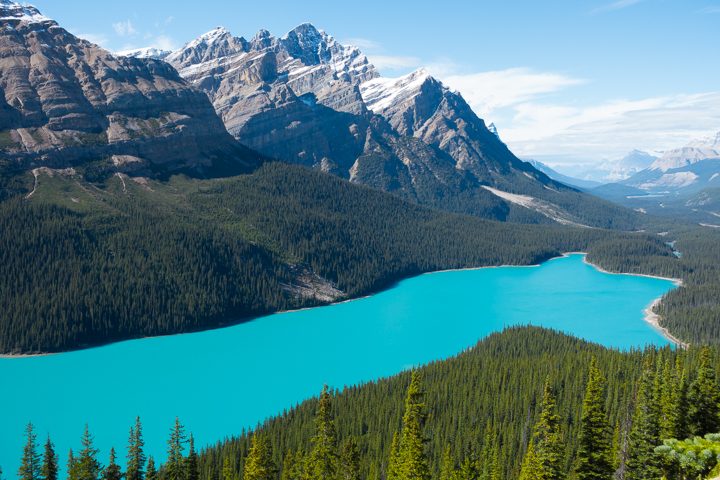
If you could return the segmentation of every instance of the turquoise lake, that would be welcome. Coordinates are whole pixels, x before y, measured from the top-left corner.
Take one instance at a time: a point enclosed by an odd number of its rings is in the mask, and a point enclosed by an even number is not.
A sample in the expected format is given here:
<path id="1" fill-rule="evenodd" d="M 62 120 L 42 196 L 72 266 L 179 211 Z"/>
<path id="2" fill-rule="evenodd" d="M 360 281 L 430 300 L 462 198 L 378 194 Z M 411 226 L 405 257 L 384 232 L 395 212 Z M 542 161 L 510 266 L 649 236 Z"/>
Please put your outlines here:
<path id="1" fill-rule="evenodd" d="M 583 255 L 575 254 L 546 262 L 538 267 L 509 267 L 443 272 L 418 276 L 371 297 L 325 307 L 271 315 L 233 327 L 191 334 L 129 341 L 93 349 L 48 356 L 0 360 L 0 376 L 3 388 L 0 397 L 0 462 L 6 478 L 15 478 L 22 450 L 24 425 L 33 421 L 41 444 L 50 433 L 63 468 L 69 448 L 77 450 L 84 423 L 88 423 L 104 464 L 110 447 L 114 445 L 124 466 L 126 435 L 137 414 L 142 417 L 147 453 L 164 459 L 166 437 L 177 415 L 201 446 L 216 442 L 318 393 L 324 383 L 337 388 L 397 373 L 412 366 L 455 355 L 491 333 L 513 325 L 538 325 L 556 329 L 611 347 L 624 349 L 650 344 L 665 345 L 669 342 L 644 321 L 644 309 L 655 299 L 675 287 L 671 281 L 637 276 L 606 274 L 583 262 Z"/>

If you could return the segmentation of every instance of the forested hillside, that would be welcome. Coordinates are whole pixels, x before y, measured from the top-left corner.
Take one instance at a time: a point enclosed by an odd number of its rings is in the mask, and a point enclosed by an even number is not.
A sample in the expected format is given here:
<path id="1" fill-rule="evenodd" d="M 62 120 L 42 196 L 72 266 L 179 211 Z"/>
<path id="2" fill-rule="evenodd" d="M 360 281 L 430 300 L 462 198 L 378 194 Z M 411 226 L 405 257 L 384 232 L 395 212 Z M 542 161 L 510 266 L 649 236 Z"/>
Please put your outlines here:
<path id="1" fill-rule="evenodd" d="M 422 429 L 430 478 L 518 479 L 539 477 L 520 474 L 531 438 L 538 455 L 547 454 L 551 447 L 558 475 L 540 478 L 611 478 L 614 471 L 625 479 L 659 478 L 661 471 L 676 473 L 668 478 L 680 478 L 675 465 L 653 452 L 667 438 L 680 438 L 720 431 L 716 369 L 720 361 L 718 350 L 692 350 L 652 349 L 620 353 L 550 331 L 533 328 L 514 328 L 481 341 L 476 347 L 454 358 L 418 369 L 425 395 L 414 400 L 426 413 Z M 351 440 L 358 445 L 360 479 L 419 478 L 393 474 L 393 437 L 407 422 L 408 402 L 403 402 L 411 376 L 409 372 L 396 377 L 344 390 L 331 398 L 338 446 Z M 267 439 L 272 449 L 272 459 L 283 479 L 307 478 L 293 475 L 299 458 L 312 467 L 317 443 L 316 414 L 322 410 L 314 399 L 262 425 L 256 433 Z M 227 479 L 224 469 L 231 468 L 234 475 L 242 475 L 252 436 L 246 434 L 206 450 L 200 456 L 200 479 Z M 607 461 L 606 475 L 582 477 L 575 472 L 590 460 L 600 470 Z M 459 477 L 446 477 L 448 466 L 460 468 Z M 588 386 L 591 364 L 594 385 Z"/>
<path id="2" fill-rule="evenodd" d="M 87 427 L 76 452 L 68 457 L 66 472 L 68 480 L 118 480 L 124 475 L 133 480 L 357 480 L 467 480 L 562 479 L 631 480 L 704 478 L 718 463 L 720 436 L 707 434 L 720 431 L 720 388 L 715 374 L 720 363 L 720 351 L 706 347 L 683 350 L 649 348 L 643 351 L 618 352 L 544 329 L 520 327 L 494 334 L 455 358 L 432 364 L 386 379 L 337 391 L 325 389 L 318 399 L 309 400 L 248 432 L 199 451 L 179 419 L 170 429 L 164 465 L 145 457 L 144 445 L 163 443 L 164 439 L 143 437 L 141 418 L 130 428 L 126 464 L 111 452 L 107 467 L 99 462 L 108 455 L 95 449 Z M 52 472 L 43 479 L 56 480 L 59 461 L 49 438 L 41 456 L 30 424 L 20 472 L 22 478 L 43 471 Z M 693 438 L 683 443 L 669 439 Z"/>
<path id="3" fill-rule="evenodd" d="M 373 292 L 403 277 L 436 269 L 505 264 L 535 264 L 566 251 L 591 250 L 593 243 L 611 238 L 639 243 L 646 253 L 673 261 L 670 249 L 656 236 L 557 226 L 529 226 L 485 221 L 472 217 L 444 213 L 409 204 L 395 197 L 297 166 L 270 163 L 254 174 L 225 179 L 193 180 L 178 176 L 167 182 L 112 176 L 103 183 L 90 183 L 80 175 L 40 172 L 36 184 L 26 175 L 26 189 L 32 193 L 0 203 L 0 259 L 4 273 L 0 278 L 0 307 L 6 320 L 0 323 L 0 351 L 6 353 L 59 351 L 126 338 L 182 332 L 223 325 L 268 312 Z"/>

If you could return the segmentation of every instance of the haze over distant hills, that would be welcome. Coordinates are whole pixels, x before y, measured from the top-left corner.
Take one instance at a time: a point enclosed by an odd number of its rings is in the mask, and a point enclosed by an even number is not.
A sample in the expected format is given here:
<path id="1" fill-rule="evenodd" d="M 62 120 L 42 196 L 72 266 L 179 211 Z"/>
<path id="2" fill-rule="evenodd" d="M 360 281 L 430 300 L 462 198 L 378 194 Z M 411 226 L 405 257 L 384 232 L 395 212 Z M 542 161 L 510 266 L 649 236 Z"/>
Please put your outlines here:
<path id="1" fill-rule="evenodd" d="M 595 194 L 630 207 L 661 215 L 692 217 L 703 223 L 716 224 L 720 214 L 717 201 L 717 192 L 720 187 L 720 132 L 719 134 L 692 141 L 683 147 L 667 151 L 646 168 L 621 181 L 601 186 L 592 190 Z"/>

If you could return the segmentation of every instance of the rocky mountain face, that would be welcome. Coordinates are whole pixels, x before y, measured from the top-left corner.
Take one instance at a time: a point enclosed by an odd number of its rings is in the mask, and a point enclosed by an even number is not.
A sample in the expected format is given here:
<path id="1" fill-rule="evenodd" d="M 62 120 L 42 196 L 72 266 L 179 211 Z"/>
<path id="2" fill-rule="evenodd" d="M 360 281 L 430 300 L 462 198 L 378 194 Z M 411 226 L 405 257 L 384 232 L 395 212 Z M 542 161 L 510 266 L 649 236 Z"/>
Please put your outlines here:
<path id="1" fill-rule="evenodd" d="M 490 131 L 459 94 L 451 91 L 422 70 L 398 79 L 383 79 L 358 48 L 341 45 L 332 37 L 305 23 L 279 39 L 263 29 L 250 40 L 234 36 L 224 28 L 218 28 L 199 37 L 165 58 L 186 80 L 206 92 L 231 134 L 244 144 L 270 157 L 323 170 L 355 182 L 388 191 L 415 202 L 455 211 L 504 220 L 516 217 L 535 222 L 555 221 L 546 212 L 562 212 L 563 221 L 598 223 L 577 213 L 578 205 L 586 200 L 579 192 L 553 180 L 513 155 L 495 132 Z M 529 195 L 552 205 L 539 211 L 528 207 L 528 202 L 512 202 L 513 194 Z M 510 193 L 510 197 L 498 195 L 498 191 Z"/>
<path id="2" fill-rule="evenodd" d="M 117 171 L 155 173 L 182 171 L 202 175 L 246 170 L 257 162 L 258 155 L 242 146 L 229 135 L 205 94 L 192 88 L 165 62 L 116 56 L 93 44 L 74 36 L 32 7 L 5 0 L 0 0 L 0 142 L 4 165 L 20 169 L 40 167 L 62 168 L 89 162 L 98 162 Z"/>

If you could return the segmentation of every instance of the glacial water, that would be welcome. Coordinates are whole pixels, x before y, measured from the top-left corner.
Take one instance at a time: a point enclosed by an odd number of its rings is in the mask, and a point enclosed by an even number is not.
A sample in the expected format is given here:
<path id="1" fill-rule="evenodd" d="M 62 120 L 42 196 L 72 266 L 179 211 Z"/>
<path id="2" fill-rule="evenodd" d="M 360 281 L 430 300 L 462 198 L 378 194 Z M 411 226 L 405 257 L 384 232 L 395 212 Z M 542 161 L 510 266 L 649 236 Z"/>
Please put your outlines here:
<path id="1" fill-rule="evenodd" d="M 70 448 L 77 451 L 84 424 L 89 424 L 104 464 L 110 447 L 114 445 L 124 466 L 126 435 L 137 414 L 143 421 L 147 452 L 163 460 L 167 435 L 176 415 L 193 432 L 198 446 L 214 443 L 318 393 L 324 383 L 337 388 L 391 375 L 409 367 L 456 354 L 491 333 L 508 326 L 532 324 L 553 328 L 611 347 L 626 349 L 647 344 L 664 345 L 668 342 L 644 321 L 644 309 L 654 300 L 674 287 L 671 281 L 635 276 L 606 274 L 583 262 L 583 255 L 576 254 L 546 262 L 538 267 L 508 267 L 435 273 L 412 278 L 374 296 L 326 307 L 272 315 L 233 327 L 192 334 L 129 341 L 92 349 L 49 356 L 0 360 L 0 462 L 6 478 L 15 478 L 22 450 L 24 426 L 32 420 L 42 444 L 50 433 L 63 466 Z"/>

